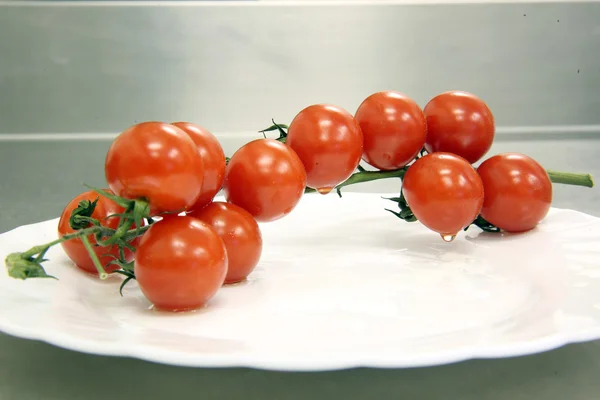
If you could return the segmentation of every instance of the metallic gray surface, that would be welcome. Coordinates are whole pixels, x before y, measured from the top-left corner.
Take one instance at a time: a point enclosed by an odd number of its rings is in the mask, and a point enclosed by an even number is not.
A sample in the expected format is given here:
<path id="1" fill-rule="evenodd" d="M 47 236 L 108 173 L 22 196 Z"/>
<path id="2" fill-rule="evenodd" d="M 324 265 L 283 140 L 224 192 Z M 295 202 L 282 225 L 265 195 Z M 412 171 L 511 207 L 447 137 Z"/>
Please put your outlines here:
<path id="1" fill-rule="evenodd" d="M 353 112 L 364 97 L 377 90 L 394 89 L 412 96 L 423 106 L 431 96 L 451 88 L 472 91 L 487 101 L 494 112 L 499 126 L 576 126 L 600 124 L 600 3 L 421 5 L 282 6 L 187 6 L 115 5 L 63 6 L 48 2 L 38 6 L 0 5 L 0 133 L 65 132 L 116 132 L 139 120 L 193 120 L 217 132 L 251 131 L 264 127 L 271 117 L 288 122 L 302 107 L 318 102 L 335 103 Z"/>

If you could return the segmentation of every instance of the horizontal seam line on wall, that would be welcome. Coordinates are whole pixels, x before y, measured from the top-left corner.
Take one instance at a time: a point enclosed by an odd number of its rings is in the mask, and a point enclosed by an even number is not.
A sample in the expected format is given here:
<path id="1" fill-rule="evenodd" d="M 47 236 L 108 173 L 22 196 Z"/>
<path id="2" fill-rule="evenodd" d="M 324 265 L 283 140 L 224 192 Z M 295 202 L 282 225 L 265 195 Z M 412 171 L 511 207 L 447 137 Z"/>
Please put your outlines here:
<path id="1" fill-rule="evenodd" d="M 496 130 L 496 140 L 502 141 L 529 140 L 565 140 L 600 139 L 600 125 L 573 125 L 569 126 L 514 126 L 498 127 Z M 113 140 L 119 133 L 50 133 L 0 133 L 0 141 L 72 141 L 104 141 Z M 216 137 L 226 139 L 261 138 L 260 132 L 246 131 L 240 131 L 238 132 L 214 132 Z"/>

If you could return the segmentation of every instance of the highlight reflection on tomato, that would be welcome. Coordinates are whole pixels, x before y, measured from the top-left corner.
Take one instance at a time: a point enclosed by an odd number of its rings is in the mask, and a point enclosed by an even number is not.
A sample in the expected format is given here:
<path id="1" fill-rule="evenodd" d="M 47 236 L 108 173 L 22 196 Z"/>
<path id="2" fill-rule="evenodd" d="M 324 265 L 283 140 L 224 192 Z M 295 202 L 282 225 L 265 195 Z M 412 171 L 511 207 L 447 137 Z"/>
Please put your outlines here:
<path id="1" fill-rule="evenodd" d="M 360 162 L 363 150 L 363 136 L 360 127 L 352 115 L 344 109 L 333 105 L 323 104 L 316 104 L 305 108 L 297 114 L 289 126 L 286 143 L 297 153 L 305 168 L 307 177 L 307 186 L 316 189 L 321 193 L 325 194 L 331 191 L 335 186 L 344 181 L 354 172 Z"/>
<path id="2" fill-rule="evenodd" d="M 392 170 L 404 167 L 416 157 L 424 145 L 427 132 L 427 126 L 423 112 L 416 102 L 402 93 L 386 91 L 372 94 L 361 103 L 355 115 L 356 119 L 360 126 L 364 137 L 363 158 L 366 162 L 380 170 Z"/>
<path id="3" fill-rule="evenodd" d="M 185 122 L 177 122 L 172 124 L 181 129 L 189 135 L 196 145 L 202 162 L 202 170 L 198 171 L 203 175 L 203 181 L 200 195 L 193 206 L 189 209 L 200 209 L 210 203 L 222 187 L 226 165 L 224 152 L 217 138 L 210 132 L 206 129 L 196 124 Z"/>
<path id="4" fill-rule="evenodd" d="M 247 210 L 258 222 L 267 222 L 279 219 L 290 213 L 296 206 L 302 197 L 306 184 L 306 174 L 303 164 L 294 151 L 288 146 L 276 140 L 270 139 L 257 139 L 246 144 L 235 152 L 227 165 L 223 189 L 227 201 Z"/>
<path id="5" fill-rule="evenodd" d="M 187 214 L 203 221 L 212 227 L 223 240 L 227 250 L 228 260 L 228 269 L 225 283 L 234 283 L 244 280 L 255 268 L 260 260 L 263 244 L 259 225 L 249 212 L 233 204 L 222 202 L 214 202 L 199 210 Z"/>
<path id="6" fill-rule="evenodd" d="M 409 206 L 416 217 L 423 225 L 449 239 L 473 222 L 479 214 L 484 200 L 484 190 L 482 181 L 474 168 L 464 159 L 454 154 L 448 153 L 432 153 L 420 158 L 409 167 L 403 179 L 402 191 Z"/>
<path id="7" fill-rule="evenodd" d="M 490 149 L 495 135 L 495 124 L 493 114 L 485 102 L 473 94 L 461 91 L 449 91 L 436 96 L 428 102 L 424 109 L 427 126 L 427 137 L 425 143 L 425 148 L 429 153 L 436 152 L 450 152 L 462 157 L 471 163 L 475 163 L 483 157 Z"/>
<path id="8" fill-rule="evenodd" d="M 169 216 L 153 224 L 141 238 L 136 254 L 134 268 L 137 282 L 144 295 L 156 308 L 167 311 L 183 311 L 196 309 L 206 304 L 217 292 L 225 280 L 228 264 L 226 249 L 222 240 L 212 227 L 195 218 L 187 216 Z"/>
<path id="9" fill-rule="evenodd" d="M 516 153 L 504 153 L 492 157 L 484 161 L 477 170 L 484 184 L 485 197 L 481 214 L 487 221 L 508 232 L 522 232 L 532 229 L 546 216 L 550 209 L 552 200 L 552 184 L 547 173 L 541 165 L 531 158 L 525 155 Z"/>
<path id="10" fill-rule="evenodd" d="M 145 198 L 149 203 L 153 214 L 163 212 L 184 211 L 194 205 L 200 195 L 203 181 L 203 165 L 194 141 L 181 129 L 171 124 L 150 121 L 137 124 L 127 129 L 114 140 L 107 153 L 105 164 L 105 173 L 108 184 L 116 195 L 129 199 Z"/>

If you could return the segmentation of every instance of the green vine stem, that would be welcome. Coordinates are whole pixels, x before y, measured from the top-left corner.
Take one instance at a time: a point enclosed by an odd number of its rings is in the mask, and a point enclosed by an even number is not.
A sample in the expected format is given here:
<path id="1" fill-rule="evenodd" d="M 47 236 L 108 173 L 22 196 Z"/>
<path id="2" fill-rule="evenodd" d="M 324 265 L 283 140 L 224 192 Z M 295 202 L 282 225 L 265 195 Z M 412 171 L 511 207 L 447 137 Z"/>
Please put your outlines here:
<path id="1" fill-rule="evenodd" d="M 385 171 L 368 171 L 364 170 L 357 172 L 353 174 L 345 181 L 337 185 L 335 189 L 339 192 L 341 188 L 351 185 L 361 183 L 382 179 L 397 178 L 403 178 L 405 173 L 406 173 L 407 167 L 406 167 L 395 170 Z M 316 192 L 316 189 L 308 188 L 304 191 L 307 193 Z"/>
<path id="2" fill-rule="evenodd" d="M 11 253 L 5 259 L 5 263 L 9 276 L 18 279 L 24 279 L 38 277 L 56 278 L 47 274 L 42 265 L 45 260 L 44 256 L 51 247 L 69 240 L 77 239 L 81 240 L 98 272 L 100 279 L 106 279 L 108 274 L 101 263 L 89 239 L 90 235 L 95 238 L 98 246 L 107 247 L 118 244 L 123 259 L 123 248 L 134 249 L 128 242 L 141 235 L 150 228 L 152 219 L 149 218 L 149 204 L 143 200 L 130 200 L 118 197 L 101 190 L 94 189 L 99 195 L 107 197 L 125 207 L 125 213 L 119 214 L 120 220 L 117 230 L 103 226 L 96 220 L 91 217 L 97 201 L 91 202 L 81 201 L 77 208 L 73 210 L 70 223 L 75 232 L 63 236 L 45 244 L 35 246 L 24 252 Z M 145 219 L 150 222 L 146 225 L 142 225 Z"/>
<path id="3" fill-rule="evenodd" d="M 108 276 L 107 275 L 94 252 L 87 238 L 90 235 L 110 236 L 115 234 L 116 230 L 100 226 L 95 226 L 88 228 L 79 230 L 71 234 L 66 235 L 45 244 L 35 246 L 24 252 L 18 252 L 9 254 L 5 260 L 5 264 L 8 271 L 8 275 L 17 279 L 25 279 L 33 277 L 43 277 L 56 278 L 47 274 L 41 264 L 44 260 L 43 258 L 46 253 L 51 247 L 66 241 L 82 237 L 84 245 L 88 250 L 93 261 L 100 274 L 100 278 Z M 141 235 L 150 228 L 150 224 L 142 227 L 129 230 L 124 235 L 128 240 Z"/>
<path id="4" fill-rule="evenodd" d="M 97 255 L 94 251 L 90 242 L 87 236 L 81 236 L 81 240 L 84 246 L 88 252 L 92 261 L 98 272 L 100 280 L 106 279 L 108 275 L 102 265 Z"/>
<path id="5" fill-rule="evenodd" d="M 550 178 L 553 183 L 581 186 L 590 188 L 594 187 L 594 182 L 591 174 L 582 174 L 574 173 L 560 172 L 549 170 L 547 172 Z"/>
<path id="6" fill-rule="evenodd" d="M 363 169 L 353 174 L 345 181 L 336 186 L 336 190 L 340 193 L 340 189 L 350 185 L 382 179 L 395 178 L 403 178 L 408 168 L 407 166 L 396 170 L 384 171 L 366 171 Z M 585 174 L 562 172 L 548 170 L 547 172 L 550 178 L 551 182 L 558 184 L 565 184 L 590 188 L 594 187 L 593 177 L 589 174 Z M 316 190 L 308 187 L 304 192 L 309 193 L 316 192 Z"/>

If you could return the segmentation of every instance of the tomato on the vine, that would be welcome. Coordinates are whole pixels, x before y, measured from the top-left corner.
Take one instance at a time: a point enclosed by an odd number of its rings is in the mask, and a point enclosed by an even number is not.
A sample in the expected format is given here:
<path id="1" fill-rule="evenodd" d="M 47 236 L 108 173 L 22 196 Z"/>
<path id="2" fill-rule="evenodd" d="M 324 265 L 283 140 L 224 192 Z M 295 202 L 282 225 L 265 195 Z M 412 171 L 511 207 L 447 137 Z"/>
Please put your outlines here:
<path id="1" fill-rule="evenodd" d="M 224 152 L 221 145 L 215 136 L 206 129 L 198 125 L 187 122 L 177 122 L 172 124 L 181 129 L 189 135 L 197 146 L 203 165 L 203 181 L 200 195 L 193 206 L 189 209 L 193 210 L 202 208 L 211 202 L 222 186 L 225 172 L 226 164 Z"/>
<path id="2" fill-rule="evenodd" d="M 483 183 L 476 171 L 466 160 L 454 154 L 438 152 L 426 155 L 416 160 L 408 169 L 403 179 L 402 190 L 407 203 L 418 220 L 424 225 L 430 229 L 441 234 L 445 240 L 450 240 L 460 231 L 472 223 L 478 216 L 482 207 L 484 199 Z"/>
<path id="3" fill-rule="evenodd" d="M 224 282 L 226 276 L 228 264 L 226 249 L 223 241 L 212 227 L 195 218 L 188 216 L 169 216 L 153 224 L 141 238 L 136 254 L 134 268 L 137 282 L 144 296 L 158 309 L 169 311 L 183 311 L 196 309 L 206 304 L 217 292 Z"/>
<path id="4" fill-rule="evenodd" d="M 196 145 L 187 133 L 173 125 L 160 122 L 143 122 L 129 128 L 120 134 L 109 147 L 105 163 L 105 175 L 109 186 L 118 196 L 130 199 L 144 198 L 149 202 L 152 213 L 183 211 L 192 207 L 200 195 L 204 176 L 202 162 Z"/>
<path id="5" fill-rule="evenodd" d="M 211 226 L 223 240 L 227 250 L 228 260 L 228 269 L 225 284 L 243 281 L 256 267 L 260 259 L 263 245 L 261 232 L 258 224 L 251 214 L 242 208 L 231 203 L 219 202 L 214 202 L 201 209 L 190 212 L 188 215 L 199 219 Z"/>
<path id="6" fill-rule="evenodd" d="M 223 190 L 227 201 L 241 207 L 250 213 L 257 221 L 262 222 L 274 221 L 290 213 L 296 206 L 303 195 L 306 184 L 306 174 L 303 164 L 294 151 L 288 146 L 274 139 L 257 139 L 246 144 L 236 151 L 229 161 L 226 170 Z"/>
<path id="7" fill-rule="evenodd" d="M 477 171 L 483 182 L 485 194 L 481 216 L 486 220 L 499 228 L 508 232 L 521 232 L 533 229 L 546 216 L 550 209 L 552 200 L 552 184 L 548 174 L 541 165 L 531 158 L 525 155 L 516 153 L 503 153 L 492 157 L 486 160 L 478 167 Z"/>
<path id="8" fill-rule="evenodd" d="M 355 117 L 362 131 L 364 139 L 363 160 L 380 170 L 392 170 L 404 167 L 416 157 L 424 146 L 427 132 L 427 126 L 423 112 L 416 102 L 402 93 L 391 91 L 373 93 L 362 102 L 356 112 Z"/>
<path id="9" fill-rule="evenodd" d="M 93 202 L 97 200 L 94 210 L 90 217 L 99 221 L 102 226 L 113 229 L 117 228 L 119 224 L 119 217 L 114 215 L 125 212 L 124 208 L 120 206 L 113 201 L 91 190 L 82 193 L 71 200 L 64 209 L 60 217 L 58 224 L 58 233 L 60 237 L 77 232 L 70 225 L 70 220 L 72 212 L 76 209 L 81 201 L 86 201 Z M 61 246 L 68 257 L 82 270 L 95 275 L 99 274 L 88 252 L 80 238 L 76 238 L 61 243 Z M 104 247 L 98 246 L 94 235 L 88 235 L 87 238 L 104 269 L 109 273 L 121 268 L 115 264 L 107 265 L 112 261 L 119 256 L 119 248 L 116 244 L 109 247 Z M 132 251 L 127 248 L 124 248 L 125 261 L 130 262 L 134 255 Z M 135 247 L 137 240 L 136 238 L 131 244 Z M 106 191 L 112 194 L 110 190 Z"/>
<path id="10" fill-rule="evenodd" d="M 449 91 L 440 94 L 431 99 L 424 108 L 427 126 L 427 137 L 425 143 L 425 148 L 429 153 L 438 152 L 449 152 L 461 156 L 471 163 L 475 163 L 483 157 L 490 149 L 495 135 L 495 124 L 492 112 L 483 100 L 471 93 L 460 91 Z"/>
<path id="11" fill-rule="evenodd" d="M 357 167 L 361 159 L 363 150 L 363 135 L 359 125 L 350 113 L 339 107 L 326 104 L 319 104 L 309 106 L 298 113 L 289 126 L 286 143 L 297 153 L 305 168 L 307 176 L 307 185 L 324 194 L 330 192 L 335 186 L 349 178 Z"/>

